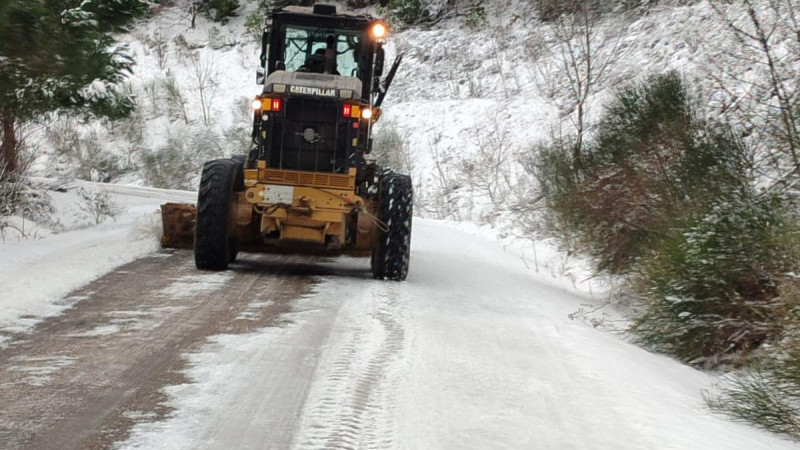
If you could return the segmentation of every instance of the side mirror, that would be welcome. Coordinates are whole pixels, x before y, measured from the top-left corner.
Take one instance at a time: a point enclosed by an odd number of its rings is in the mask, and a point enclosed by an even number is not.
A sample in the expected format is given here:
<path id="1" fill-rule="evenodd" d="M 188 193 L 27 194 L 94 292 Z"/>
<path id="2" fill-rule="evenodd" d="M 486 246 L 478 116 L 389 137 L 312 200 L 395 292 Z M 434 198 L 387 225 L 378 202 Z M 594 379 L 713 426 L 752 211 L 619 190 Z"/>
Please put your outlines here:
<path id="1" fill-rule="evenodd" d="M 267 68 L 267 62 L 268 50 L 270 31 L 268 27 L 263 29 L 262 36 L 261 48 L 260 63 L 262 68 Z"/>
<path id="2" fill-rule="evenodd" d="M 375 65 L 374 74 L 375 77 L 379 77 L 382 76 L 384 66 L 385 52 L 382 46 L 383 45 L 379 45 L 376 51 Z"/>
<path id="3" fill-rule="evenodd" d="M 257 73 L 256 82 L 259 85 L 263 85 L 265 84 L 266 74 L 265 68 L 261 67 L 257 69 Z"/>

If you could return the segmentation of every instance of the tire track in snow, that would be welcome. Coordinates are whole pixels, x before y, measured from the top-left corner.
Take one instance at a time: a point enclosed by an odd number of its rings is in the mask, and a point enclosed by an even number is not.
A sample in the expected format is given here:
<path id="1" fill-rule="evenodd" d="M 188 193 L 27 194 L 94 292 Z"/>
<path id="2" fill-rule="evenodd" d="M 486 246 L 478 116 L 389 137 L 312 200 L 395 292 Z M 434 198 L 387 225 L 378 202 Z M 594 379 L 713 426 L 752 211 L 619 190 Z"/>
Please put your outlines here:
<path id="1" fill-rule="evenodd" d="M 405 304 L 392 285 L 381 283 L 372 287 L 368 295 L 347 309 L 364 308 L 366 313 L 359 311 L 346 317 L 348 329 L 342 335 L 343 342 L 334 351 L 329 368 L 321 368 L 326 375 L 316 395 L 312 393 L 307 409 L 308 417 L 300 431 L 298 449 L 354 449 L 379 450 L 393 447 L 395 434 L 393 418 L 395 389 L 398 383 L 397 368 L 402 359 L 406 333 L 404 328 Z"/>

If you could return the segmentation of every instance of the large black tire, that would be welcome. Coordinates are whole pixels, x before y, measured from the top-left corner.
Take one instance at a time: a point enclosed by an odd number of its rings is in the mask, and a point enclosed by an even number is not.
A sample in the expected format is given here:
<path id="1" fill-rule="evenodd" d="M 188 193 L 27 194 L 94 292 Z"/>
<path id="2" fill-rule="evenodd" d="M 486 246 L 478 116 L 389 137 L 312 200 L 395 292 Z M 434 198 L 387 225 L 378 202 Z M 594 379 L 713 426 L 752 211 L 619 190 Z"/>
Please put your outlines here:
<path id="1" fill-rule="evenodd" d="M 386 226 L 387 230 L 380 230 L 378 234 L 378 240 L 372 254 L 372 271 L 374 279 L 385 279 L 399 281 L 405 280 L 408 272 L 410 256 L 410 245 L 413 209 L 413 190 L 411 178 L 407 175 L 399 174 L 389 171 L 385 171 L 379 177 L 378 200 L 379 204 L 378 217 Z"/>
<path id="2" fill-rule="evenodd" d="M 195 261 L 198 269 L 207 270 L 226 270 L 231 260 L 230 222 L 234 196 L 234 187 L 237 175 L 238 163 L 230 159 L 219 159 L 207 162 L 204 166 L 201 178 L 197 207 L 197 219 L 195 231 Z"/>

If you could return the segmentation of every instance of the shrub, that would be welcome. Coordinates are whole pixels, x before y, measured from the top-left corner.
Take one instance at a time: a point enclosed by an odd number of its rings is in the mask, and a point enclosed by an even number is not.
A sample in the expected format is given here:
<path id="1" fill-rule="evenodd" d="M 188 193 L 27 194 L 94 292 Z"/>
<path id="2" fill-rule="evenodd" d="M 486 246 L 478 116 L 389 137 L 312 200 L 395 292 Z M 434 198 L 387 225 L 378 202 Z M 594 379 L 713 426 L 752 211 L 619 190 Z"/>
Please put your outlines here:
<path id="1" fill-rule="evenodd" d="M 411 25 L 420 23 L 430 18 L 430 13 L 428 9 L 428 0 L 388 0 L 386 7 L 392 16 L 398 21 L 407 25 Z"/>
<path id="2" fill-rule="evenodd" d="M 7 230 L 13 231 L 13 235 L 22 238 L 36 237 L 37 227 L 26 227 L 24 220 L 21 225 L 13 220 L 14 215 L 36 224 L 48 226 L 54 229 L 58 228 L 59 224 L 53 221 L 52 216 L 56 212 L 51 199 L 44 190 L 36 187 L 23 174 L 16 174 L 6 177 L 4 168 L 0 166 L 0 240 L 5 240 Z"/>
<path id="3" fill-rule="evenodd" d="M 800 278 L 796 275 L 785 276 L 778 289 L 783 300 L 783 309 L 775 316 L 783 325 L 782 335 L 766 352 L 767 356 L 754 368 L 745 372 L 729 376 L 718 391 L 706 397 L 710 406 L 735 418 L 748 421 L 768 430 L 789 434 L 800 441 Z"/>
<path id="4" fill-rule="evenodd" d="M 213 132 L 206 130 L 188 137 L 188 130 L 178 128 L 178 132 L 172 132 L 168 140 L 168 144 L 155 150 L 143 150 L 140 155 L 142 174 L 146 183 L 151 186 L 170 189 L 195 189 L 200 169 L 205 161 L 222 156 L 223 152 L 218 137 Z"/>
<path id="5" fill-rule="evenodd" d="M 670 353 L 691 364 L 711 366 L 724 362 L 734 362 L 768 340 L 779 339 L 787 304 L 779 289 L 780 279 L 785 273 L 797 269 L 800 256 L 792 243 L 797 240 L 798 227 L 784 200 L 775 196 L 759 195 L 745 191 L 720 196 L 706 212 L 698 213 L 687 219 L 686 225 L 676 228 L 643 263 L 641 292 L 647 297 L 645 313 L 636 320 L 632 330 L 642 342 L 657 350 Z"/>
<path id="6" fill-rule="evenodd" d="M 471 7 L 468 11 L 465 21 L 466 26 L 472 29 L 478 29 L 482 27 L 486 24 L 486 11 L 484 7 L 479 3 L 478 5 Z"/>
<path id="7" fill-rule="evenodd" d="M 197 5 L 198 6 L 198 10 L 206 14 L 206 16 L 216 22 L 227 23 L 230 18 L 236 16 L 236 11 L 240 6 L 239 0 L 200 0 Z"/>
<path id="8" fill-rule="evenodd" d="M 252 36 L 256 41 L 260 42 L 262 31 L 265 25 L 264 18 L 264 14 L 260 9 L 249 14 L 246 19 L 245 23 L 245 27 L 248 34 Z"/>
<path id="9" fill-rule="evenodd" d="M 374 141 L 371 154 L 380 166 L 391 167 L 405 173 L 410 173 L 414 167 L 414 156 L 411 151 L 409 142 L 403 136 L 394 123 L 386 122 L 377 130 L 374 137 Z"/>
<path id="10" fill-rule="evenodd" d="M 121 210 L 111 199 L 110 195 L 107 191 L 88 189 L 81 187 L 77 190 L 80 200 L 79 208 L 82 216 L 91 220 L 97 225 L 103 222 L 108 218 L 114 219 L 120 214 Z"/>
<path id="11" fill-rule="evenodd" d="M 760 192 L 751 178 L 752 154 L 728 129 L 697 119 L 686 89 L 678 75 L 669 73 L 620 91 L 602 116 L 595 137 L 581 146 L 569 137 L 540 146 L 530 170 L 537 176 L 548 209 L 551 228 L 572 249 L 586 250 L 595 260 L 597 270 L 626 275 L 643 300 L 643 310 L 631 329 L 641 343 L 696 365 L 712 366 L 722 363 L 737 363 L 765 342 L 775 342 L 784 328 L 781 318 L 787 306 L 779 286 L 781 279 L 800 267 L 800 222 L 790 200 L 773 193 Z"/>
<path id="12" fill-rule="evenodd" d="M 571 136 L 533 149 L 539 153 L 532 166 L 548 206 L 554 215 L 551 220 L 573 240 L 589 251 L 596 261 L 598 269 L 616 273 L 625 273 L 672 227 L 674 218 L 693 210 L 701 209 L 715 194 L 748 183 L 749 154 L 746 148 L 723 128 L 717 129 L 704 125 L 694 116 L 685 86 L 677 73 L 667 73 L 620 91 L 601 119 L 596 139 L 579 145 Z"/>
<path id="13" fill-rule="evenodd" d="M 100 138 L 95 130 L 82 133 L 76 120 L 71 118 L 58 120 L 54 126 L 47 131 L 47 136 L 55 151 L 57 163 L 60 167 L 56 176 L 70 176 L 85 180 L 106 182 L 123 173 L 124 159 L 117 154 L 103 148 Z"/>

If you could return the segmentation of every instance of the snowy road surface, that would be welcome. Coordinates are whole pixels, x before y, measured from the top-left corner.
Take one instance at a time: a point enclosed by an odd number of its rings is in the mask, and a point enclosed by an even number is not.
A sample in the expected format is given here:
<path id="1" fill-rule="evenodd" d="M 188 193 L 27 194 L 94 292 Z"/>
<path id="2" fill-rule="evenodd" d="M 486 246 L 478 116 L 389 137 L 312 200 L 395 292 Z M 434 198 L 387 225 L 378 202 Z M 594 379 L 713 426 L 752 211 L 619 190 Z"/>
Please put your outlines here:
<path id="1" fill-rule="evenodd" d="M 431 221 L 417 220 L 414 231 L 411 273 L 405 284 L 370 280 L 367 260 L 244 255 L 229 271 L 214 273 L 194 271 L 190 252 L 181 251 L 151 255 L 122 267 L 70 294 L 72 307 L 39 323 L 32 331 L 16 334 L 0 353 L 0 448 L 243 449 L 769 449 L 798 448 L 796 444 L 709 413 L 701 396 L 714 378 L 638 348 L 569 317 L 585 300 L 548 285 L 495 243 Z"/>

